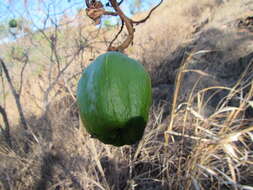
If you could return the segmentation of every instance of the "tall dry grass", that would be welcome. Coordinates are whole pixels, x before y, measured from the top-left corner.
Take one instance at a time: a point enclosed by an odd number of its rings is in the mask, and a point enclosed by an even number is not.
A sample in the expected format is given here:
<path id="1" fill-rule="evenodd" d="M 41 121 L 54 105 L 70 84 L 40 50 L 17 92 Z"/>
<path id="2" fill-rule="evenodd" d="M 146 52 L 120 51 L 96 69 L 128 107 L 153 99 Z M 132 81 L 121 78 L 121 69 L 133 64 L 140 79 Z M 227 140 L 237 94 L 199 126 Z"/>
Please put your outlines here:
<path id="1" fill-rule="evenodd" d="M 172 146 L 180 142 L 180 146 L 176 147 L 182 154 L 174 164 L 178 167 L 177 176 L 177 189 L 252 189 L 252 169 L 253 165 L 252 158 L 252 139 L 253 121 L 251 116 L 247 118 L 247 113 L 252 107 L 253 86 L 252 79 L 253 60 L 250 61 L 248 66 L 236 84 L 231 88 L 223 86 L 217 86 L 206 88 L 196 92 L 194 87 L 187 101 L 179 104 L 177 100 L 180 92 L 180 85 L 183 80 L 185 72 L 195 72 L 203 76 L 209 75 L 199 70 L 187 70 L 187 64 L 194 55 L 193 53 L 185 61 L 181 67 L 176 80 L 176 86 L 171 113 L 171 117 L 166 133 L 166 144 Z M 205 96 L 209 90 L 214 90 L 217 92 L 224 89 L 229 94 L 220 101 L 215 109 L 214 113 L 208 116 L 203 115 L 203 111 L 212 97 L 206 99 Z M 208 52 L 202 51 L 195 54 Z"/>
<path id="2" fill-rule="evenodd" d="M 137 145 L 118 148 L 109 145 L 105 145 L 89 136 L 79 122 L 76 105 L 70 95 L 51 106 L 48 115 L 40 118 L 31 117 L 29 121 L 40 143 L 35 142 L 21 129 L 12 132 L 15 145 L 13 151 L 1 143 L 1 178 L 2 189 L 49 189 L 127 189 L 153 189 L 247 189 L 252 189 L 252 137 L 253 123 L 252 118 L 247 118 L 247 111 L 252 105 L 253 86 L 252 81 L 252 60 L 247 68 L 235 86 L 231 88 L 221 86 L 211 87 L 215 89 L 228 91 L 228 95 L 218 104 L 213 114 L 209 116 L 202 115 L 202 111 L 207 104 L 205 95 L 211 88 L 206 88 L 196 92 L 193 90 L 187 101 L 178 103 L 177 99 L 180 92 L 180 84 L 183 80 L 185 72 L 196 72 L 200 75 L 207 74 L 197 70 L 186 71 L 186 65 L 194 54 L 192 54 L 183 62 L 178 74 L 174 99 L 170 116 L 164 117 L 164 107 L 162 103 L 152 107 L 149 122 L 143 138 Z M 207 53 L 203 51 L 197 53 Z M 230 103 L 235 100 L 235 104 Z"/>
<path id="3" fill-rule="evenodd" d="M 103 35 L 97 40 L 92 41 L 87 51 L 76 59 L 54 88 L 50 97 L 50 104 L 46 113 L 43 109 L 43 89 L 50 84 L 47 78 L 50 66 L 44 63 L 50 63 L 50 58 L 47 54 L 48 44 L 42 39 L 33 41 L 33 47 L 45 47 L 47 50 L 39 52 L 40 56 L 33 59 L 37 66 L 41 66 L 40 77 L 28 75 L 26 81 L 22 95 L 22 102 L 27 111 L 26 116 L 28 123 L 39 141 L 35 142 L 28 132 L 19 127 L 16 116 L 15 105 L 12 98 L 8 99 L 8 110 L 13 126 L 11 130 L 13 145 L 13 149 L 9 149 L 2 136 L 0 146 L 0 189 L 22 190 L 27 189 L 44 189 L 57 190 L 61 189 L 108 190 L 123 190 L 204 189 L 253 189 L 252 144 L 252 118 L 248 118 L 248 112 L 252 104 L 252 60 L 238 81 L 233 87 L 217 86 L 210 88 L 205 88 L 199 91 L 193 88 L 188 98 L 183 102 L 179 99 L 185 74 L 195 72 L 201 77 L 211 75 L 200 70 L 190 70 L 186 68 L 196 54 L 205 54 L 209 51 L 200 51 L 186 56 L 178 69 L 170 71 L 177 74 L 174 86 L 173 101 L 168 103 L 166 100 L 154 102 L 150 111 L 150 118 L 142 140 L 138 144 L 117 148 L 109 145 L 105 145 L 88 135 L 79 120 L 78 112 L 75 102 L 75 87 L 82 68 L 105 48 L 100 45 L 106 43 L 111 36 L 105 39 Z M 187 2 L 178 0 L 174 3 L 166 2 L 157 14 L 144 26 L 136 27 L 136 46 L 130 47 L 129 52 L 133 51 L 132 55 L 144 60 L 148 69 L 148 63 L 159 64 L 164 62 L 180 46 L 184 46 L 192 39 L 196 26 L 200 26 L 206 19 L 213 19 L 218 22 L 221 17 L 215 16 L 214 12 L 221 8 L 223 13 L 230 15 L 231 8 L 221 7 L 216 8 L 216 1 L 205 1 L 201 2 L 194 0 Z M 59 48 L 60 55 L 72 54 L 76 50 L 75 37 L 89 40 L 95 38 L 97 33 L 91 30 L 92 36 L 87 36 L 81 22 L 82 31 L 70 29 L 62 31 L 62 35 L 67 37 L 60 41 Z M 205 97 L 210 90 L 218 92 L 222 90 L 227 92 L 227 96 L 217 103 L 213 113 L 208 116 L 202 113 L 207 108 L 209 99 Z M 19 73 L 19 68 L 13 68 L 13 76 L 15 81 L 15 73 Z M 29 68 L 27 73 L 33 73 L 34 65 Z M 168 116 L 167 104 L 171 103 L 171 107 Z M 230 1 L 229 7 L 234 7 L 235 2 Z M 66 38 L 70 44 L 65 44 Z M 56 65 L 52 65 L 57 72 Z M 157 72 L 151 69 L 155 67 L 150 66 L 151 71 Z M 159 29 L 154 31 L 154 26 Z M 65 79 L 71 77 L 71 81 Z M 164 20 L 160 19 L 159 14 Z"/>

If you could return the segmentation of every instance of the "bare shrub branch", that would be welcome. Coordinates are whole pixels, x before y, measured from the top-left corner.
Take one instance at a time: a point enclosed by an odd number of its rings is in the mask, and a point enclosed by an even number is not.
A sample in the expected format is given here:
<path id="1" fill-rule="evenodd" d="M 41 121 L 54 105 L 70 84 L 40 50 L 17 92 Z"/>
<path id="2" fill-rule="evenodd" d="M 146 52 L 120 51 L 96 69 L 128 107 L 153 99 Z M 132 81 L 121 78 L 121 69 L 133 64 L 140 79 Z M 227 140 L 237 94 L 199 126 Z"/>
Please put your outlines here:
<path id="1" fill-rule="evenodd" d="M 149 14 L 143 19 L 139 21 L 134 21 L 126 16 L 119 6 L 120 6 L 123 1 L 118 2 L 115 0 L 108 0 L 115 11 L 116 12 L 109 12 L 104 9 L 104 5 L 99 1 L 95 0 L 86 0 L 86 7 L 87 5 L 86 13 L 89 17 L 95 21 L 95 24 L 100 24 L 102 15 L 106 15 L 115 16 L 119 16 L 122 22 L 121 28 L 120 30 L 113 39 L 110 44 L 107 50 L 108 51 L 118 51 L 123 52 L 127 47 L 128 49 L 129 45 L 133 43 L 135 29 L 134 28 L 134 24 L 140 24 L 146 22 L 150 17 L 153 11 L 157 8 L 162 4 L 163 0 L 160 0 L 160 3 L 150 10 Z M 128 35 L 126 39 L 118 46 L 113 46 L 114 41 L 118 38 L 119 34 L 123 31 L 125 25 L 128 32 Z"/>
<path id="2" fill-rule="evenodd" d="M 28 129 L 28 127 L 24 114 L 23 109 L 20 102 L 20 95 L 17 91 L 14 86 L 8 70 L 4 61 L 0 58 L 0 64 L 1 64 L 6 77 L 8 83 L 10 87 L 12 93 L 14 97 L 16 104 L 19 114 L 20 119 L 22 126 L 26 129 Z"/>
<path id="3" fill-rule="evenodd" d="M 2 116 L 4 124 L 5 124 L 5 128 L 3 130 L 4 136 L 6 141 L 10 148 L 12 148 L 12 144 L 10 132 L 10 126 L 9 121 L 5 110 L 0 104 L 0 112 Z M 1 124 L 0 127 L 2 128 Z"/>

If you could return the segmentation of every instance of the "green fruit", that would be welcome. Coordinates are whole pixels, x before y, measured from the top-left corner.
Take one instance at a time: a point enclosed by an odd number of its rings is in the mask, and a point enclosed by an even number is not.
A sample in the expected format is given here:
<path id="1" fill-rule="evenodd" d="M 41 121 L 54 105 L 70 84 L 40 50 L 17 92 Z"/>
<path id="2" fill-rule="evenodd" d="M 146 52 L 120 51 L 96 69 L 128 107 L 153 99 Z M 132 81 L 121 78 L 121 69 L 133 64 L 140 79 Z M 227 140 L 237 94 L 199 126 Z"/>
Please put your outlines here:
<path id="1" fill-rule="evenodd" d="M 13 19 L 9 21 L 9 27 L 12 28 L 16 28 L 17 26 L 17 21 L 14 19 Z"/>
<path id="2" fill-rule="evenodd" d="M 77 103 L 79 108 L 81 120 L 88 132 L 94 137 L 106 144 L 111 144 L 116 146 L 129 145 L 136 143 L 141 139 L 148 119 L 149 109 L 152 101 L 151 97 L 151 81 L 148 73 L 145 71 L 143 66 L 135 60 L 130 58 L 123 54 L 118 52 L 109 52 L 99 56 L 96 60 L 91 63 L 83 73 L 78 85 L 77 96 Z"/>

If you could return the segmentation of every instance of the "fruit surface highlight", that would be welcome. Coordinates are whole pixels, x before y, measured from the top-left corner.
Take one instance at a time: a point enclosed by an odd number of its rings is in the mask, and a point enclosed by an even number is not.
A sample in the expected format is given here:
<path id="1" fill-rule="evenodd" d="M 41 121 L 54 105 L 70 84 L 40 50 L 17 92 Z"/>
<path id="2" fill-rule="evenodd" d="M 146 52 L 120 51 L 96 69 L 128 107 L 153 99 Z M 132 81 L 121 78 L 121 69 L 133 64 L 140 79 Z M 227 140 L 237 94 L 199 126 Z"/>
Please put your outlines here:
<path id="1" fill-rule="evenodd" d="M 152 101 L 151 98 L 151 81 L 149 75 L 141 64 L 135 60 L 130 58 L 123 54 L 118 52 L 108 52 L 97 57 L 84 71 L 78 84 L 77 97 L 77 102 L 79 109 L 81 119 L 85 127 L 92 137 L 94 137 L 106 144 L 111 144 L 116 146 L 129 145 L 136 143 L 142 138 L 146 124 L 148 120 L 149 109 Z"/>

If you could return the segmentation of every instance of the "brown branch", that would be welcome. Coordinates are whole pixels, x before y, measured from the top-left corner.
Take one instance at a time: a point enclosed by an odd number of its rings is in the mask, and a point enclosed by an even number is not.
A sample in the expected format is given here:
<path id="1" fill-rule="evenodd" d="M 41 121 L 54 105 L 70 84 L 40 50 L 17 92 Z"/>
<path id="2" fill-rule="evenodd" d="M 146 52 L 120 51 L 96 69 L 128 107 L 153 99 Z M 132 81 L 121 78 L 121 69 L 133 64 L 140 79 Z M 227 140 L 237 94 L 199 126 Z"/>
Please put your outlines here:
<path id="1" fill-rule="evenodd" d="M 104 15 L 117 16 L 118 14 L 114 12 L 108 11 L 105 10 L 103 5 L 100 1 L 92 0 L 91 2 L 87 2 L 87 0 L 86 1 L 86 6 L 87 4 L 86 12 L 87 16 L 91 18 L 91 19 L 95 21 L 95 24 L 100 24 L 101 22 L 101 17 Z"/>
<path id="2" fill-rule="evenodd" d="M 110 0 L 110 2 L 115 11 L 117 12 L 121 19 L 123 23 L 124 22 L 126 27 L 128 31 L 128 36 L 126 40 L 120 45 L 116 47 L 112 46 L 112 45 L 108 47 L 108 51 L 118 51 L 122 52 L 132 43 L 134 36 L 134 31 L 133 24 L 129 18 L 125 15 L 118 5 L 117 1 L 115 0 Z"/>
<path id="3" fill-rule="evenodd" d="M 19 87 L 18 94 L 21 94 L 23 86 L 24 72 L 26 67 L 28 63 L 28 56 L 26 55 L 25 54 L 26 58 L 24 61 L 24 63 L 21 70 L 20 77 L 20 82 Z"/>
<path id="4" fill-rule="evenodd" d="M 125 1 L 123 0 L 119 1 L 121 2 L 117 2 L 119 6 Z M 105 5 L 111 7 L 112 7 L 109 2 Z"/>
<path id="5" fill-rule="evenodd" d="M 14 97 L 18 111 L 21 125 L 23 126 L 23 128 L 29 132 L 37 143 L 39 143 L 38 139 L 37 138 L 34 134 L 32 130 L 29 126 L 25 118 L 24 111 L 23 113 L 23 108 L 20 101 L 20 95 L 15 88 L 12 82 L 12 80 L 10 76 L 9 72 L 4 61 L 0 58 L 0 64 L 1 64 L 5 75 L 8 83 L 10 87 L 11 92 Z"/>
<path id="6" fill-rule="evenodd" d="M 0 74 L 2 86 L 3 100 L 3 107 L 7 106 L 6 105 L 6 97 L 5 93 L 6 93 L 5 89 L 4 76 L 2 74 L 2 68 L 0 65 Z"/>
<path id="7" fill-rule="evenodd" d="M 139 21 L 135 21 L 127 17 L 124 13 L 119 6 L 124 0 L 119 1 L 121 2 L 117 2 L 117 0 L 108 0 L 115 11 L 116 12 L 109 12 L 105 10 L 103 5 L 100 1 L 94 0 L 86 0 L 87 10 L 86 8 L 86 13 L 90 18 L 94 20 L 96 24 L 100 24 L 102 15 L 106 15 L 115 16 L 119 16 L 122 22 L 122 25 L 120 31 L 119 31 L 111 42 L 107 50 L 108 51 L 118 51 L 123 52 L 127 47 L 128 49 L 129 45 L 133 43 L 135 29 L 134 28 L 134 24 L 138 24 L 146 22 L 150 17 L 154 10 L 156 9 L 162 4 L 163 0 L 160 0 L 160 3 L 158 4 L 150 10 L 149 14 L 143 19 Z M 124 25 L 128 31 L 128 35 L 126 39 L 118 46 L 117 47 L 113 46 L 113 44 L 123 30 Z"/>
<path id="8" fill-rule="evenodd" d="M 117 34 L 116 34 L 114 38 L 110 43 L 109 47 L 112 47 L 112 45 L 114 42 L 118 37 L 122 31 L 124 27 L 124 25 L 125 25 L 123 21 L 122 22 L 121 27 Z"/>
<path id="9" fill-rule="evenodd" d="M 163 0 L 161 0 L 159 4 L 158 4 L 150 10 L 149 14 L 143 19 L 139 21 L 130 20 L 132 21 L 132 23 L 136 24 L 140 24 L 146 22 L 150 17 L 154 10 L 156 9 L 162 4 Z"/>
<path id="10" fill-rule="evenodd" d="M 118 2 L 119 7 L 121 4 L 122 4 L 124 0 L 120 0 L 122 1 Z"/>
<path id="11" fill-rule="evenodd" d="M 90 7 L 90 5 L 89 0 L 85 0 L 86 6 L 89 7 Z"/>
<path id="12" fill-rule="evenodd" d="M 20 118 L 20 120 L 22 124 L 25 129 L 28 129 L 28 127 L 24 114 L 20 101 L 20 94 L 18 94 L 13 84 L 7 68 L 4 61 L 0 58 L 0 62 L 2 66 L 4 72 L 8 83 L 10 87 L 10 88 L 15 100 L 19 114 Z"/>
<path id="13" fill-rule="evenodd" d="M 0 112 L 2 116 L 4 124 L 5 124 L 5 129 L 3 129 L 5 139 L 10 148 L 12 148 L 12 144 L 10 132 L 10 128 L 9 121 L 5 110 L 0 104 Z"/>

